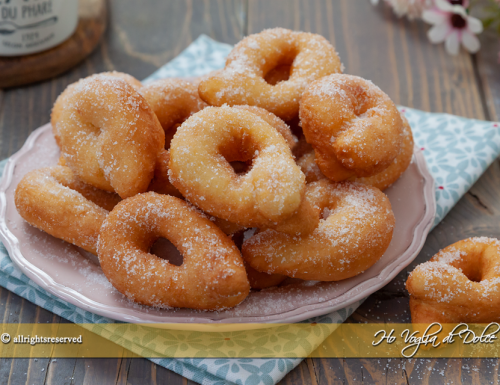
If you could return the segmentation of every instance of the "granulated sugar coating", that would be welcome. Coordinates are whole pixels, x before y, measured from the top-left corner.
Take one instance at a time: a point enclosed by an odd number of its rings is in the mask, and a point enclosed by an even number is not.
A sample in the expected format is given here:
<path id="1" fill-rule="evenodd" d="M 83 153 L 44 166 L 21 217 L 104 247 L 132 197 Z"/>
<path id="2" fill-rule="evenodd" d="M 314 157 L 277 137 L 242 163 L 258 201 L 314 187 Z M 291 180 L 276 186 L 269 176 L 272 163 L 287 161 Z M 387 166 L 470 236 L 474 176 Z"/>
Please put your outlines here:
<path id="1" fill-rule="evenodd" d="M 250 289 L 240 252 L 231 240 L 206 217 L 193 207 L 178 198 L 154 193 L 147 193 L 137 195 L 122 202 L 110 213 L 102 227 L 99 240 L 98 253 L 101 268 L 114 287 L 133 301 L 155 307 L 184 307 L 207 310 L 217 310 L 235 306 L 246 298 Z M 183 257 L 182 266 L 176 266 L 148 252 L 150 248 L 160 236 L 170 240 L 177 248 Z"/>
<path id="2" fill-rule="evenodd" d="M 341 65 L 339 57 L 329 42 L 319 35 L 276 28 L 265 30 L 260 33 L 248 36 L 238 43 L 228 56 L 225 68 L 220 72 L 201 82 L 199 88 L 200 96 L 209 104 L 219 106 L 224 104 L 235 105 L 249 105 L 262 107 L 285 120 L 290 120 L 298 115 L 299 103 L 302 93 L 307 85 L 313 81 L 327 75 L 341 72 Z M 267 83 L 265 79 L 266 74 L 280 66 L 291 66 L 289 78 L 274 85 Z"/>
<path id="3" fill-rule="evenodd" d="M 32 225 L 58 238 L 81 247 L 93 254 L 97 254 L 97 244 L 100 228 L 107 214 L 120 200 L 117 195 L 100 190 L 86 184 L 77 179 L 68 167 L 60 166 L 54 166 L 47 168 L 36 170 L 26 174 L 16 188 L 15 203 L 19 214 Z"/>
<path id="4" fill-rule="evenodd" d="M 269 230 L 258 233 L 245 241 L 242 250 L 245 261 L 258 271 L 282 274 L 306 280 L 335 281 L 352 277 L 364 271 L 374 264 L 383 254 L 391 242 L 395 221 L 389 199 L 377 189 L 356 183 L 332 183 L 324 179 L 307 185 L 306 199 L 314 205 L 318 216 L 322 218 L 314 232 L 306 236 L 293 236 Z"/>
<path id="5" fill-rule="evenodd" d="M 482 237 L 463 240 L 449 246 L 442 250 L 427 262 L 416 267 L 407 280 L 406 286 L 411 295 L 410 306 L 413 322 L 420 323 L 435 322 L 452 323 L 465 322 L 486 323 L 500 321 L 500 243 L 497 239 Z"/>
<path id="6" fill-rule="evenodd" d="M 181 79 L 173 78 L 168 78 L 155 81 L 140 89 L 139 92 L 145 99 L 150 106 L 157 117 L 165 133 L 165 148 L 168 149 L 178 126 L 184 122 L 190 116 L 208 106 L 199 96 L 198 91 L 198 86 L 192 82 Z"/>
<path id="7" fill-rule="evenodd" d="M 347 180 L 362 183 L 378 188 L 383 191 L 399 179 L 402 174 L 404 173 L 411 163 L 414 149 L 414 143 L 411 128 L 406 118 L 402 115 L 403 124 L 403 142 L 400 154 L 396 158 L 388 167 L 379 173 L 369 177 L 352 177 Z M 326 178 L 319 168 L 315 161 L 315 152 L 313 150 L 301 156 L 296 162 L 301 168 L 306 177 L 306 182 L 309 183 Z"/>
<path id="8" fill-rule="evenodd" d="M 182 193 L 184 197 L 211 215 L 248 227 L 270 227 L 292 216 L 298 209 L 302 201 L 305 188 L 305 177 L 295 163 L 288 145 L 276 129 L 257 116 L 245 110 L 225 107 L 209 107 L 195 114 L 181 125 L 172 142 L 170 152 L 170 181 Z M 245 174 L 237 175 L 229 163 L 234 161 L 252 161 L 252 168 Z"/>
<path id="9" fill-rule="evenodd" d="M 164 146 L 164 133 L 154 113 L 141 95 L 124 80 L 116 76 L 104 75 L 90 76 L 70 86 L 56 101 L 52 118 L 53 131 L 67 165 L 85 182 L 104 190 L 115 191 L 122 197 L 128 197 L 146 191 L 152 178 L 158 153 Z"/>
<path id="10" fill-rule="evenodd" d="M 379 173 L 388 167 L 400 153 L 403 140 L 403 123 L 399 111 L 387 95 L 371 82 L 355 76 L 338 74 L 334 74 L 318 80 L 309 85 L 304 92 L 300 105 L 300 117 L 305 137 L 315 150 L 317 164 L 324 175 L 335 181 L 341 181 L 353 177 L 368 177 Z"/>

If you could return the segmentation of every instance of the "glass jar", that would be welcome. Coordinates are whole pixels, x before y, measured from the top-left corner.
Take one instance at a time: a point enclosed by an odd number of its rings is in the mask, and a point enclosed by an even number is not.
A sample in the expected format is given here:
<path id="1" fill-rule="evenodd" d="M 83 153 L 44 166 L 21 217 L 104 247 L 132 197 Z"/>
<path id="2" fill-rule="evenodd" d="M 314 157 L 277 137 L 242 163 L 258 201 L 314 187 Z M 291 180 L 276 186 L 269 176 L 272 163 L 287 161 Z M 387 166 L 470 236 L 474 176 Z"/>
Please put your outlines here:
<path id="1" fill-rule="evenodd" d="M 0 56 L 17 56 L 26 55 L 46 50 L 59 44 L 71 36 L 75 30 L 78 22 L 78 0 L 0 0 Z"/>

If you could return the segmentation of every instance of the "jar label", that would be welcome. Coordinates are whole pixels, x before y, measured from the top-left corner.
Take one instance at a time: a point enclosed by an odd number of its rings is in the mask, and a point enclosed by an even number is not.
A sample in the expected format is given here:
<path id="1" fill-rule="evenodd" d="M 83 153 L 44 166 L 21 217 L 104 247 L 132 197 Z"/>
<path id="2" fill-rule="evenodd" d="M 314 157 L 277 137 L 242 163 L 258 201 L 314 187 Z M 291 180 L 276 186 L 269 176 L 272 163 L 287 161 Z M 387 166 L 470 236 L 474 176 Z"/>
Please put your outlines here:
<path id="1" fill-rule="evenodd" d="M 42 51 L 52 47 L 66 40 L 75 30 L 78 20 L 78 0 L 0 0 L 0 56 L 13 56 L 24 55 Z"/>

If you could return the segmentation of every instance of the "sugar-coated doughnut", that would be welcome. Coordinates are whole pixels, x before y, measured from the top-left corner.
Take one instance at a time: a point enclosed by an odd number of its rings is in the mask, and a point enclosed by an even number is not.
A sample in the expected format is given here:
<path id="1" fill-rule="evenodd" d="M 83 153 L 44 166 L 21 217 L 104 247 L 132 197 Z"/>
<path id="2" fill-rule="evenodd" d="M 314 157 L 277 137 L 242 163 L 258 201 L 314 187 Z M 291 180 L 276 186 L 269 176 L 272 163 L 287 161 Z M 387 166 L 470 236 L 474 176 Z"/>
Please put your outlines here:
<path id="1" fill-rule="evenodd" d="M 400 152 L 403 138 L 403 123 L 399 111 L 387 95 L 371 82 L 356 76 L 338 74 L 334 74 L 318 80 L 309 85 L 303 95 L 300 105 L 300 117 L 304 134 L 308 143 L 312 145 L 316 154 L 316 162 L 324 175 L 334 181 L 341 181 L 353 176 L 366 177 L 379 173 L 390 165 Z"/>
<path id="2" fill-rule="evenodd" d="M 146 191 L 153 176 L 158 155 L 164 146 L 164 133 L 154 113 L 141 95 L 122 78 L 103 74 L 83 79 L 73 85 L 68 93 L 63 93 L 60 106 L 52 117 L 53 131 L 61 148 L 61 152 L 68 167 L 83 181 L 103 190 L 116 191 L 122 198 Z"/>
<path id="3" fill-rule="evenodd" d="M 311 234 L 304 236 L 293 236 L 272 230 L 266 230 L 258 233 L 243 243 L 242 252 L 244 260 L 257 271 L 284 275 L 307 280 L 336 281 L 348 278 L 363 272 L 379 260 L 389 245 L 392 238 L 395 220 L 388 198 L 379 190 L 373 187 L 352 182 L 334 183 L 324 179 L 307 185 L 306 198 L 314 204 L 317 215 L 322 217 L 317 227 Z"/>
<path id="4" fill-rule="evenodd" d="M 154 176 L 148 188 L 148 191 L 152 191 L 160 194 L 164 194 L 174 196 L 179 198 L 183 198 L 182 194 L 170 183 L 168 172 L 169 170 L 168 166 L 170 159 L 170 155 L 168 150 L 162 150 L 159 155 L 157 161 L 154 172 Z"/>
<path id="5" fill-rule="evenodd" d="M 232 241 L 206 217 L 193 207 L 178 198 L 149 192 L 126 199 L 119 204 L 111 211 L 103 225 L 99 240 L 98 255 L 103 272 L 116 289 L 133 301 L 154 307 L 184 307 L 208 310 L 217 310 L 235 306 L 246 298 L 249 292 L 249 285 L 240 252 Z M 162 237 L 168 239 L 180 252 L 183 257 L 183 265 L 177 266 L 148 252 L 156 240 Z"/>
<path id="6" fill-rule="evenodd" d="M 270 227 L 292 217 L 302 205 L 305 187 L 305 177 L 294 161 L 290 150 L 286 142 L 276 129 L 255 115 L 245 110 L 228 107 L 209 107 L 192 116 L 179 128 L 171 144 L 169 165 L 171 182 L 181 192 L 183 196 L 209 214 L 247 227 Z M 252 166 L 248 173 L 237 175 L 229 163 L 237 160 L 244 162 L 252 160 Z"/>
<path id="7" fill-rule="evenodd" d="M 189 117 L 204 108 L 208 105 L 199 97 L 197 85 L 190 81 L 177 78 L 167 78 L 155 81 L 143 87 L 139 91 L 146 100 L 153 110 L 165 132 L 165 148 L 168 149 L 171 141 L 178 127 Z"/>
<path id="8" fill-rule="evenodd" d="M 383 191 L 395 182 L 406 170 L 410 164 L 413 155 L 414 145 L 413 137 L 410 126 L 406 118 L 402 117 L 404 122 L 403 133 L 403 142 L 400 154 L 396 158 L 388 167 L 379 173 L 369 177 L 352 177 L 347 180 L 362 183 L 373 186 Z M 301 168 L 306 177 L 306 182 L 309 183 L 326 178 L 319 168 L 315 161 L 315 155 L 314 150 L 305 154 L 296 161 Z"/>
<path id="9" fill-rule="evenodd" d="M 389 166 L 377 174 L 367 177 L 352 177 L 347 180 L 355 181 L 376 187 L 381 190 L 384 190 L 397 181 L 409 166 L 412 160 L 414 148 L 414 142 L 411 128 L 406 118 L 401 115 L 403 122 L 403 139 L 400 153 Z"/>
<path id="10" fill-rule="evenodd" d="M 232 108 L 243 109 L 248 111 L 258 116 L 265 121 L 270 125 L 276 129 L 283 137 L 292 151 L 297 144 L 297 139 L 292 133 L 289 126 L 281 119 L 275 115 L 268 111 L 262 108 L 254 106 L 242 105 L 237 105 Z"/>
<path id="11" fill-rule="evenodd" d="M 68 167 L 60 166 L 55 166 L 32 171 L 25 175 L 17 187 L 15 193 L 15 203 L 18 212 L 27 222 L 55 237 L 69 242 L 97 255 L 97 244 L 100 228 L 109 211 L 121 200 L 118 195 L 100 190 L 84 183 L 75 177 L 74 173 Z"/>
<path id="12" fill-rule="evenodd" d="M 283 282 L 287 278 L 285 275 L 275 274 L 271 274 L 263 272 L 258 271 L 250 266 L 247 262 L 245 265 L 247 276 L 251 289 L 256 290 L 260 290 L 276 286 Z"/>
<path id="13" fill-rule="evenodd" d="M 201 82 L 199 88 L 200 97 L 211 105 L 220 106 L 224 104 L 233 105 L 250 105 L 262 107 L 285 120 L 292 119 L 298 115 L 300 98 L 307 84 L 326 75 L 341 72 L 341 62 L 335 50 L 326 39 L 319 35 L 301 32 L 296 32 L 281 28 L 264 30 L 260 33 L 248 36 L 238 43 L 228 56 L 225 68 L 220 72 Z M 277 83 L 271 84 L 265 81 L 266 75 L 272 71 L 278 73 L 283 72 L 283 66 L 290 66 L 289 78 L 285 81 L 281 75 L 279 80 L 274 74 L 270 81 Z M 274 69 L 281 66 L 279 70 Z"/>
<path id="14" fill-rule="evenodd" d="M 275 274 L 271 274 L 260 272 L 251 267 L 246 261 L 244 264 L 246 270 L 247 276 L 251 289 L 256 290 L 260 290 L 271 287 L 276 286 L 283 282 L 287 277 L 283 275 Z M 253 228 L 246 231 L 239 231 L 234 233 L 231 237 L 237 247 L 241 250 L 242 245 L 244 241 L 249 237 L 253 235 L 257 229 Z"/>
<path id="15" fill-rule="evenodd" d="M 500 322 L 500 241 L 492 238 L 481 237 L 466 239 L 455 243 L 441 250 L 427 262 L 419 265 L 412 271 L 406 283 L 406 287 L 410 294 L 410 306 L 412 322 L 425 324 L 434 322 L 447 323 L 481 323 Z"/>

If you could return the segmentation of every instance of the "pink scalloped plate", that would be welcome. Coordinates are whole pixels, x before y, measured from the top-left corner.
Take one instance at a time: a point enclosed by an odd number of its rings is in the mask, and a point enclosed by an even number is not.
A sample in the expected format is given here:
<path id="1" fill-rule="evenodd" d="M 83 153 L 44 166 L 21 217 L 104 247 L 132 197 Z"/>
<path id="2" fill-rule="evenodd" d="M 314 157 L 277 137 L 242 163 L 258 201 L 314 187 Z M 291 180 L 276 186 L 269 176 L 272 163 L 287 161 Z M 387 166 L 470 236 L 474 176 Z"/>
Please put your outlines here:
<path id="1" fill-rule="evenodd" d="M 110 284 L 102 272 L 96 260 L 79 248 L 57 239 L 29 225 L 17 213 L 14 202 L 14 194 L 17 184 L 26 173 L 34 169 L 57 164 L 59 151 L 52 134 L 50 125 L 45 125 L 32 133 L 21 150 L 8 160 L 0 186 L 0 235 L 12 259 L 24 274 L 45 290 L 66 301 L 90 312 L 116 320 L 135 323 L 199 323 L 207 326 L 225 323 L 285 323 L 302 321 L 315 316 L 324 315 L 349 306 L 373 293 L 388 283 L 417 256 L 423 245 L 433 222 L 436 208 L 433 179 L 427 170 L 423 154 L 416 148 L 412 164 L 399 180 L 385 191 L 390 199 L 396 219 L 396 226 L 392 242 L 383 257 L 373 266 L 358 276 L 339 282 L 324 282 L 302 281 L 287 285 L 251 293 L 248 298 L 235 308 L 218 312 L 202 312 L 189 309 L 158 309 L 136 304 L 126 299 Z"/>

